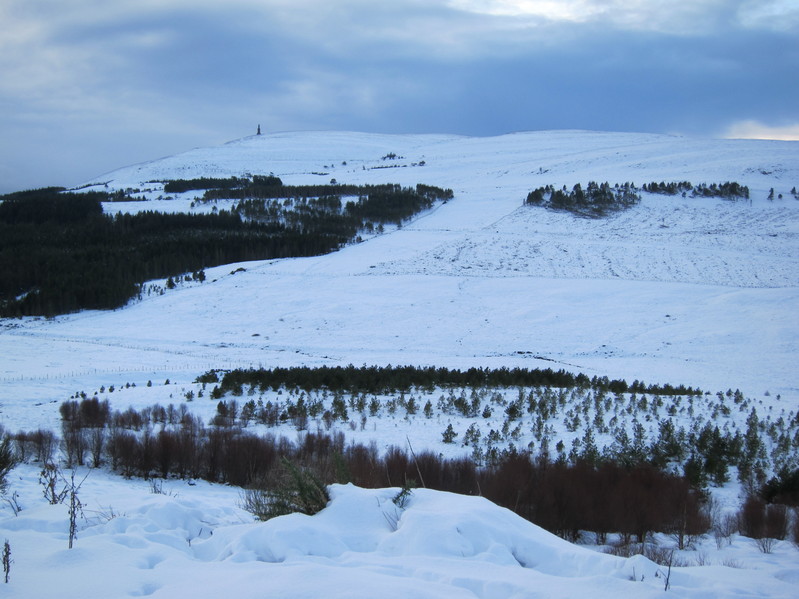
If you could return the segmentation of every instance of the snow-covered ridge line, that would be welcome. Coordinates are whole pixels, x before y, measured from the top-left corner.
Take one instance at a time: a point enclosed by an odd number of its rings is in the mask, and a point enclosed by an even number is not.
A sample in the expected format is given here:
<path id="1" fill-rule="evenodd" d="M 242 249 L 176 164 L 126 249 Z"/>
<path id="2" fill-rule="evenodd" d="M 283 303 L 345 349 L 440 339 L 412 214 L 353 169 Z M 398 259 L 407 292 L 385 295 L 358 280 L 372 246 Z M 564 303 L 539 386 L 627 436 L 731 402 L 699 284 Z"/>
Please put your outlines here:
<path id="1" fill-rule="evenodd" d="M 423 172 L 391 172 L 409 180 L 441 176 L 464 182 L 502 173 L 505 185 L 511 177 L 529 176 L 529 187 L 542 181 L 565 184 L 589 180 L 648 182 L 652 180 L 690 180 L 695 183 L 734 180 L 758 189 L 774 179 L 797 182 L 797 142 L 698 139 L 663 135 L 572 131 L 541 131 L 482 138 L 439 135 L 387 135 L 346 132 L 301 132 L 246 137 L 218 147 L 201 148 L 107 173 L 87 183 L 107 183 L 115 189 L 141 186 L 145 181 L 212 176 L 235 176 L 273 173 L 290 183 L 296 178 L 323 171 L 344 181 L 353 183 L 376 177 L 383 179 L 383 173 L 370 171 L 368 167 L 386 164 L 381 158 L 391 152 L 403 157 L 402 163 L 425 161 Z M 466 179 L 460 175 L 467 162 L 471 176 Z"/>

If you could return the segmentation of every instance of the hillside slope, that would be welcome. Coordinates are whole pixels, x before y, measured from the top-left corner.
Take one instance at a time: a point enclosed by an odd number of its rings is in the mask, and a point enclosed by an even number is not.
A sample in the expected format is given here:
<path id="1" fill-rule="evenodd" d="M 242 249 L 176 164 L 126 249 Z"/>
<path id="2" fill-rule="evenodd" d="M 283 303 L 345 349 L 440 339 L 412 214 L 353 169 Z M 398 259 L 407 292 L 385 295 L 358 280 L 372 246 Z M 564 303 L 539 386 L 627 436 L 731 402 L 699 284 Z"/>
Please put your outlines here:
<path id="1" fill-rule="evenodd" d="M 560 131 L 514 134 L 491 139 L 447 136 L 387 136 L 352 133 L 299 133 L 254 137 L 122 169 L 98 178 L 111 189 L 144 188 L 153 202 L 135 203 L 135 210 L 166 205 L 188 207 L 190 198 L 157 201 L 163 193 L 155 179 L 273 172 L 286 182 L 423 183 L 453 188 L 455 199 L 399 229 L 323 257 L 245 264 L 246 272 L 229 275 L 235 267 L 214 269 L 204 285 L 181 289 L 108 313 L 89 312 L 46 321 L 5 321 L 1 335 L 8 356 L 0 376 L 7 382 L 17 377 L 38 379 L 130 370 L 190 378 L 210 366 L 288 363 L 423 363 L 452 365 L 549 365 L 632 379 L 681 382 L 711 388 L 741 387 L 752 393 L 784 393 L 796 389 L 793 364 L 796 353 L 799 262 L 799 202 L 788 192 L 799 179 L 799 143 L 781 142 L 698 140 L 667 136 Z M 615 182 L 679 181 L 706 182 L 737 181 L 751 188 L 750 202 L 646 195 L 639 206 L 606 219 L 592 220 L 521 205 L 529 189 L 545 184 L 570 185 L 591 180 Z M 51 348 L 46 364 L 40 360 L 41 347 Z M 783 199 L 766 200 L 772 186 Z"/>

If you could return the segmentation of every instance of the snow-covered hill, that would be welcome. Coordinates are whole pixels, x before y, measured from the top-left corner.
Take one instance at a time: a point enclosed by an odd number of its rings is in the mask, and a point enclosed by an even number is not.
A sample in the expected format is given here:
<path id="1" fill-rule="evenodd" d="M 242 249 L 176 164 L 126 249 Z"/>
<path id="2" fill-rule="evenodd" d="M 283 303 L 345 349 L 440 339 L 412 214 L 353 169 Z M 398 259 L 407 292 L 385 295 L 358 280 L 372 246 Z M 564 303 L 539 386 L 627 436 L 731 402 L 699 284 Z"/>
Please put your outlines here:
<path id="1" fill-rule="evenodd" d="M 73 389 L 86 374 L 140 373 L 138 377 L 192 378 L 198 370 L 214 366 L 311 363 L 402 363 L 448 365 L 541 365 L 525 355 L 544 356 L 546 365 L 629 379 L 690 384 L 713 390 L 739 387 L 749 393 L 794 394 L 799 269 L 799 202 L 789 193 L 799 180 L 799 143 L 716 140 L 649 135 L 560 131 L 516 134 L 493 138 L 441 136 L 396 136 L 332 132 L 256 136 L 115 171 L 96 179 L 112 189 L 140 188 L 153 202 L 106 206 L 109 211 L 155 207 L 188 210 L 193 191 L 167 202 L 159 179 L 274 173 L 290 184 L 325 182 L 427 184 L 453 188 L 456 198 L 400 229 L 323 257 L 243 264 L 246 271 L 231 275 L 239 266 L 215 268 L 206 282 L 107 313 L 88 312 L 47 321 L 4 321 L 1 339 L 8 358 L 0 368 L 0 380 L 63 380 L 62 388 Z M 571 185 L 591 180 L 642 184 L 649 181 L 738 182 L 751 188 L 750 202 L 645 195 L 641 205 L 606 219 L 590 220 L 521 205 L 528 191 L 543 184 Z M 766 199 L 771 188 L 783 198 Z M 42 362 L 42 347 L 51 348 Z"/>
<path id="2" fill-rule="evenodd" d="M 311 132 L 256 136 L 114 171 L 87 183 L 112 189 L 135 189 L 151 201 L 106 205 L 106 210 L 208 210 L 207 205 L 191 207 L 192 191 L 167 201 L 161 182 L 166 179 L 274 173 L 286 183 L 424 183 L 454 189 L 455 198 L 403 226 L 326 256 L 236 264 L 207 270 L 207 282 L 187 284 L 112 312 L 85 312 L 52 319 L 0 320 L 0 422 L 8 429 L 58 428 L 58 405 L 77 391 L 135 382 L 137 401 L 182 402 L 175 385 L 187 385 L 208 368 L 334 364 L 555 367 L 602 376 L 697 386 L 712 392 L 736 388 L 775 407 L 799 405 L 796 359 L 799 347 L 799 202 L 789 191 L 799 184 L 799 143 L 697 139 L 653 135 L 558 131 L 487 138 Z M 26 509 L 17 518 L 3 505 L 0 535 L 12 539 L 17 569 L 10 597 L 32 597 L 63 590 L 66 597 L 172 596 L 227 593 L 234 578 L 238 596 L 317 596 L 376 596 L 653 596 L 663 591 L 653 563 L 602 556 L 571 547 L 483 501 L 419 492 L 393 533 L 382 511 L 388 492 L 336 487 L 330 510 L 315 518 L 297 517 L 265 525 L 243 524 L 235 490 L 181 483 L 177 497 L 148 496 L 146 483 L 127 483 L 98 472 L 88 478 L 85 498 L 99 514 L 84 530 L 77 549 L 67 553 L 62 511 L 42 503 L 33 466 L 19 468 L 12 483 Z M 637 207 L 596 221 L 522 205 L 529 190 L 547 184 L 571 186 L 591 180 L 614 183 L 688 180 L 695 184 L 735 181 L 750 188 L 750 201 L 645 195 Z M 755 572 L 721 567 L 682 569 L 671 582 L 678 597 L 789 596 L 798 579 L 793 550 L 785 542 L 783 552 Z M 114 408 L 125 408 L 134 391 L 107 395 Z M 741 542 L 729 559 L 747 561 L 751 555 Z M 207 403 L 196 399 L 191 407 L 207 417 Z M 97 568 L 106 573 L 89 585 Z"/>

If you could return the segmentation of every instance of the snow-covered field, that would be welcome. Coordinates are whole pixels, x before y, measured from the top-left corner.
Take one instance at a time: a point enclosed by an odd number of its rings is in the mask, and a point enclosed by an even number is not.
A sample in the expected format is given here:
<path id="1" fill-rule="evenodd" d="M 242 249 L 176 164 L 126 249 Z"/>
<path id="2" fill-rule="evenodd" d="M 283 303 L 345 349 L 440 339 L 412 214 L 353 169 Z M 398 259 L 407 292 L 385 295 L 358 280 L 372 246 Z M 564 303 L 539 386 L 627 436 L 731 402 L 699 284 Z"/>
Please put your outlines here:
<path id="1" fill-rule="evenodd" d="M 193 283 L 110 312 L 86 312 L 52 319 L 0 320 L 0 421 L 7 430 L 58 428 L 58 405 L 76 392 L 134 383 L 136 388 L 104 394 L 114 408 L 183 402 L 197 375 L 211 368 L 337 364 L 551 367 L 615 378 L 697 386 L 713 393 L 733 388 L 779 412 L 799 408 L 796 360 L 799 347 L 799 202 L 789 191 L 799 183 L 799 144 L 792 142 L 709 140 L 653 135 L 557 131 L 479 138 L 448 136 L 388 136 L 337 132 L 276 134 L 245 139 L 115 171 L 91 181 L 111 189 L 137 189 L 151 201 L 107 205 L 107 210 L 210 210 L 188 193 L 166 201 L 159 179 L 274 173 L 286 183 L 424 183 L 454 189 L 455 198 L 397 229 L 322 257 L 246 263 L 208 269 L 206 283 Z M 329 510 L 312 518 L 297 516 L 257 525 L 238 506 L 237 490 L 205 484 L 165 483 L 177 496 L 150 495 L 147 482 L 125 481 L 99 471 L 90 473 L 80 496 L 97 517 L 83 522 L 75 550 L 67 551 L 64 507 L 44 505 L 34 466 L 21 466 L 12 474 L 9 492 L 18 491 L 23 510 L 16 518 L 4 504 L 0 532 L 11 544 L 14 559 L 8 596 L 39 597 L 59 591 L 64 597 L 181 596 L 317 596 L 490 597 L 655 596 L 664 590 L 655 566 L 638 557 L 626 561 L 567 544 L 481 500 L 418 492 L 393 532 L 382 512 L 391 493 L 337 487 Z M 671 593 L 690 597 L 795 596 L 798 552 L 786 541 L 765 557 L 748 540 L 738 537 L 730 547 L 708 559 L 714 566 L 679 569 L 673 575 Z M 529 190 L 547 184 L 571 186 L 591 180 L 613 183 L 688 180 L 695 184 L 734 181 L 750 187 L 751 201 L 644 195 L 640 205 L 606 219 L 592 220 L 521 205 Z M 421 418 L 401 434 L 424 446 L 434 446 L 442 424 L 426 426 Z M 206 416 L 214 409 L 210 400 L 196 399 L 187 405 Z"/>

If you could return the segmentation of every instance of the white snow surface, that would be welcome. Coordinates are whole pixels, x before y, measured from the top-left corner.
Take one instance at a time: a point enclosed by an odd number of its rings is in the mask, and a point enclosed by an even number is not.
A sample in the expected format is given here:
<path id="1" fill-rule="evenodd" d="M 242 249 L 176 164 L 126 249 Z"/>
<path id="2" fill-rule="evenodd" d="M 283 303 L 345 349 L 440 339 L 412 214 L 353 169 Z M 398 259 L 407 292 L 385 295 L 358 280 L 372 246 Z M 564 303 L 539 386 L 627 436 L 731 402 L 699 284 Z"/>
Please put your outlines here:
<path id="1" fill-rule="evenodd" d="M 238 507 L 236 489 L 199 482 L 191 486 L 180 480 L 164 484 L 163 494 L 151 494 L 146 481 L 129 481 L 93 470 L 80 488 L 85 516 L 73 549 L 67 549 L 66 505 L 47 505 L 36 486 L 37 469 L 22 465 L 15 472 L 15 486 L 22 491 L 25 510 L 0 521 L 0 535 L 11 540 L 13 561 L 9 585 L 3 585 L 4 597 L 55 597 L 73 599 L 149 596 L 154 598 L 235 596 L 243 599 L 261 597 L 386 597 L 393 598 L 488 597 L 492 598 L 573 597 L 587 593 L 592 597 L 662 597 L 668 569 L 640 556 L 619 558 L 568 543 L 483 498 L 417 489 L 403 509 L 391 502 L 399 489 L 364 490 L 353 486 L 331 485 L 331 503 L 315 516 L 295 514 L 257 523 Z M 669 596 L 698 598 L 733 597 L 794 597 L 799 574 L 793 549 L 784 544 L 756 569 L 716 565 L 672 568 Z M 747 555 L 746 541 L 737 541 L 726 551 L 730 555 Z"/>
<path id="2" fill-rule="evenodd" d="M 338 364 L 552 367 L 601 376 L 697 386 L 712 392 L 732 388 L 794 410 L 799 403 L 796 361 L 799 336 L 799 203 L 789 191 L 799 183 L 799 142 L 700 139 L 646 134 L 552 131 L 479 138 L 438 135 L 379 135 L 344 132 L 304 132 L 256 136 L 114 171 L 89 182 L 113 189 L 135 188 L 151 201 L 108 205 L 107 210 L 209 210 L 207 205 L 190 206 L 194 194 L 161 200 L 163 179 L 274 173 L 286 183 L 424 183 L 454 189 L 455 197 L 403 226 L 326 256 L 245 263 L 207 269 L 207 282 L 187 284 L 114 311 L 0 321 L 0 422 L 7 430 L 58 429 L 58 405 L 77 391 L 134 382 L 136 390 L 106 395 L 114 409 L 183 400 L 171 394 L 209 368 Z M 21 465 L 12 473 L 8 493 L 17 492 L 23 509 L 16 517 L 6 502 L 0 507 L 0 539 L 9 538 L 13 554 L 10 584 L 0 586 L 8 597 L 398 597 L 663 597 L 663 569 L 642 557 L 620 559 L 570 544 L 484 500 L 417 489 L 404 512 L 390 502 L 396 491 L 333 486 L 331 504 L 317 516 L 294 515 L 259 524 L 240 508 L 236 488 L 171 480 L 167 495 L 150 494 L 147 482 L 125 480 L 95 469 L 80 492 L 87 509 L 74 550 L 67 550 L 65 507 L 45 504 L 35 466 Z M 770 556 L 761 556 L 750 542 L 740 537 L 711 566 L 675 568 L 668 597 L 795 597 L 799 574 L 796 550 L 783 541 Z M 604 219 L 585 219 L 522 205 L 528 191 L 543 185 L 584 185 L 590 180 L 613 183 L 688 180 L 695 184 L 734 181 L 750 187 L 750 202 L 646 195 L 639 206 Z M 199 398 L 188 406 L 207 416 L 210 403 Z M 439 424 L 421 440 L 441 436 Z M 723 567 L 725 558 L 744 568 Z M 783 198 L 766 199 L 771 188 Z"/>

